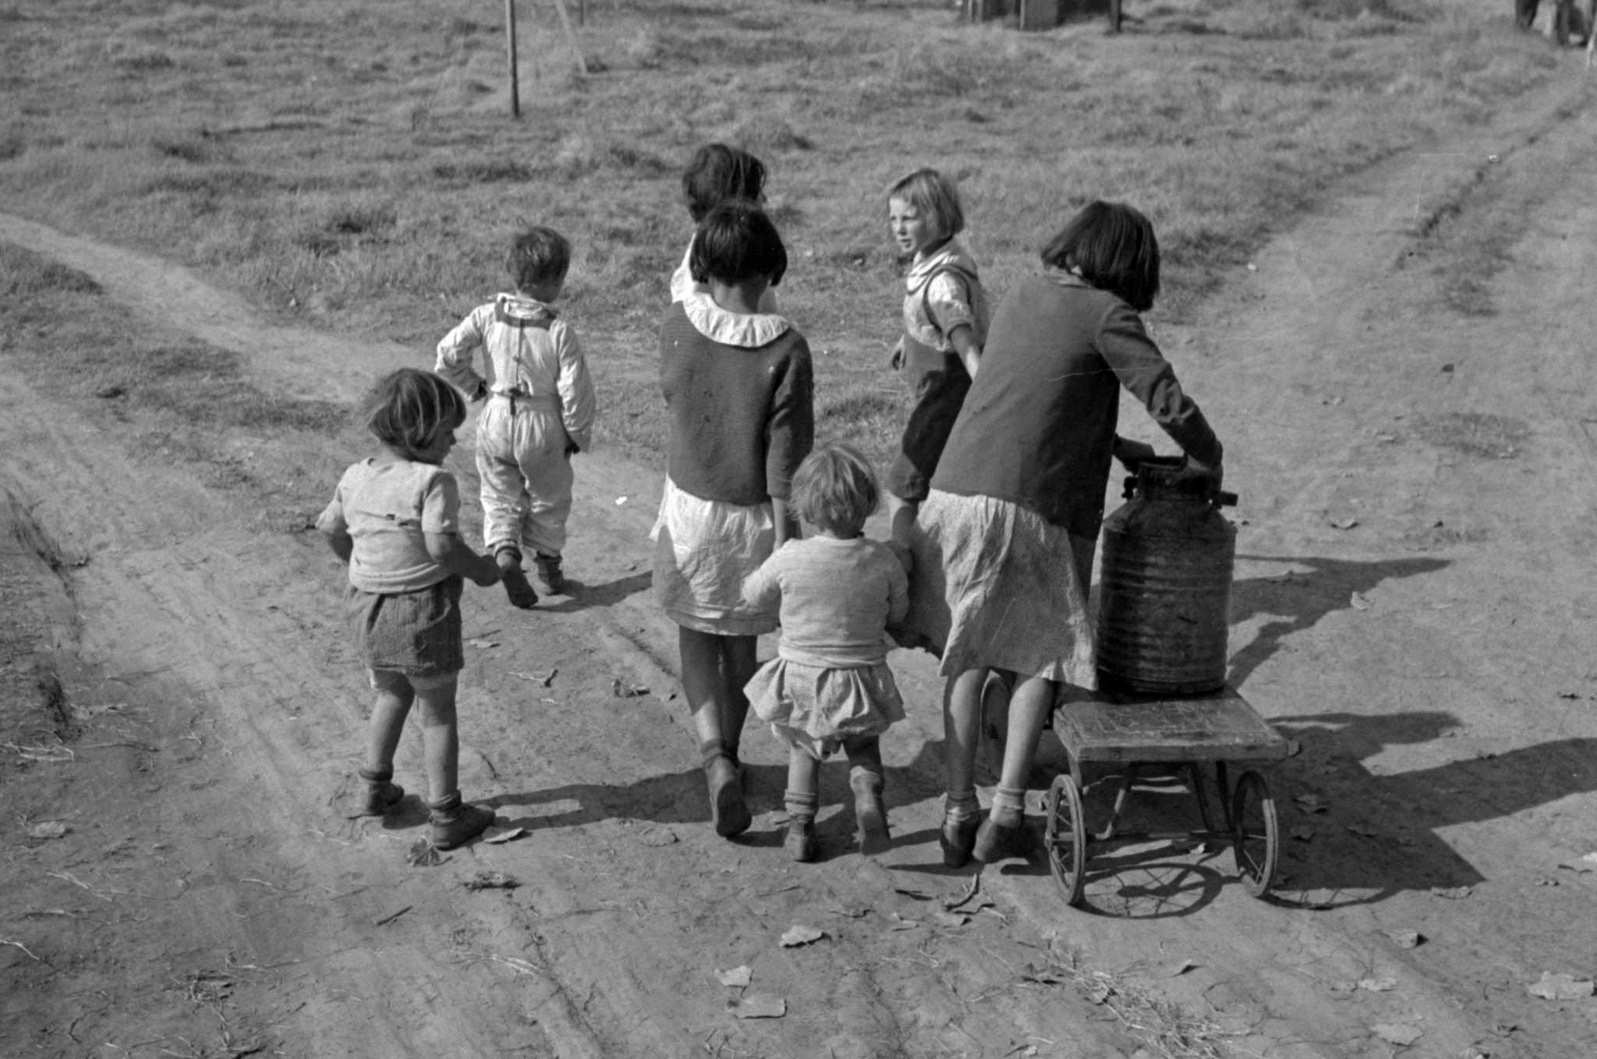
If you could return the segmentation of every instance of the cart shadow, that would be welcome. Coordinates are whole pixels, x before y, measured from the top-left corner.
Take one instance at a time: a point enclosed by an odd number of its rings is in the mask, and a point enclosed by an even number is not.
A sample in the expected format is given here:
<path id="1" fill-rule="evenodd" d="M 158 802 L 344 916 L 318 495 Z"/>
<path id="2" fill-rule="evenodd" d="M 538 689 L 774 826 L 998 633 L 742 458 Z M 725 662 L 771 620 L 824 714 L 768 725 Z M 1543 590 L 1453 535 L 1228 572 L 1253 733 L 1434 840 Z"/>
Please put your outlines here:
<path id="1" fill-rule="evenodd" d="M 1258 615 L 1267 617 L 1253 640 L 1232 655 L 1229 664 L 1229 682 L 1238 688 L 1265 661 L 1274 655 L 1287 637 L 1308 630 L 1331 613 L 1352 608 L 1353 593 L 1368 593 L 1386 580 L 1430 574 L 1449 565 L 1449 560 L 1430 557 L 1364 562 L 1315 557 L 1238 555 L 1237 560 L 1289 564 L 1294 568 L 1279 576 L 1243 579 L 1232 583 L 1230 602 L 1230 622 L 1233 627 Z"/>
<path id="2" fill-rule="evenodd" d="M 1444 898 L 1461 898 L 1486 877 L 1440 835 L 1445 828 L 1506 818 L 1574 795 L 1597 791 L 1597 738 L 1564 739 L 1397 774 L 1375 775 L 1361 763 L 1386 746 L 1443 739 L 1458 723 L 1454 715 L 1438 710 L 1380 716 L 1328 713 L 1275 719 L 1272 723 L 1305 748 L 1283 768 L 1292 770 L 1291 788 L 1271 796 L 1278 819 L 1278 870 L 1266 901 L 1280 906 L 1320 910 L 1377 904 L 1406 892 L 1430 892 Z M 1189 839 L 1089 848 L 1080 910 L 1120 918 L 1163 918 L 1189 914 L 1216 899 L 1225 887 L 1239 884 L 1228 841 L 1195 835 Z M 1121 832 L 1203 827 L 1194 799 L 1138 790 Z M 1099 832 L 1108 818 L 1109 805 L 1099 796 L 1086 798 L 1088 832 Z M 1212 799 L 1218 794 L 1212 774 L 1203 778 Z"/>
<path id="3" fill-rule="evenodd" d="M 1575 795 L 1597 791 L 1597 737 L 1568 738 L 1454 761 L 1408 772 L 1376 775 L 1361 763 L 1386 746 L 1443 739 L 1459 722 L 1450 714 L 1438 711 L 1377 716 L 1331 713 L 1278 718 L 1271 723 L 1305 746 L 1289 798 L 1276 800 L 1283 840 L 1281 902 L 1319 908 L 1375 903 L 1404 891 L 1429 890 L 1450 898 L 1483 881 L 1485 877 L 1438 834 L 1444 828 L 1501 819 Z"/>

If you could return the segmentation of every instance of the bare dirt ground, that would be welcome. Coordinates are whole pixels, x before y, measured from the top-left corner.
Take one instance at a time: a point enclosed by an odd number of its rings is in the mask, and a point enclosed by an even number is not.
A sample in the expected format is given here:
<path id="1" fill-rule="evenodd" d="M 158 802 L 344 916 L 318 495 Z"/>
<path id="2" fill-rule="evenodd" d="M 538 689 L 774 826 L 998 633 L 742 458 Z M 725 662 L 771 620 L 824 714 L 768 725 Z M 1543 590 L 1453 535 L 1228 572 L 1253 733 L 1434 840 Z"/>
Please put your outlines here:
<path id="1" fill-rule="evenodd" d="M 757 825 L 744 843 L 715 838 L 674 676 L 674 632 L 651 605 L 646 540 L 661 471 L 598 454 L 581 459 L 570 569 L 583 586 L 574 598 L 522 614 L 492 591 L 468 594 L 462 786 L 526 835 L 413 865 L 420 808 L 388 824 L 343 818 L 367 700 L 337 617 L 338 566 L 313 533 L 269 533 L 176 462 L 133 461 L 96 420 L 12 376 L 0 377 L 0 511 L 10 526 L 0 574 L 6 604 L 38 618 L 5 646 L 0 845 L 0 1051 L 13 1055 L 1056 1056 L 1585 1056 L 1597 1054 L 1597 998 L 1532 996 L 1545 972 L 1588 983 L 1597 971 L 1596 873 L 1597 665 L 1593 653 L 1597 371 L 1590 356 L 1597 203 L 1577 190 L 1597 167 L 1590 81 L 1574 81 L 1459 142 L 1425 144 L 1333 191 L 1324 209 L 1275 240 L 1186 327 L 1157 332 L 1228 445 L 1228 486 L 1241 494 L 1231 679 L 1302 751 L 1271 771 L 1283 826 L 1283 879 L 1272 901 L 1250 899 L 1232 877 L 1230 854 L 1194 847 L 1155 851 L 1089 877 L 1085 908 L 1065 908 L 1042 860 L 989 866 L 963 915 L 942 908 L 971 878 L 940 868 L 937 682 L 924 656 L 894 657 L 916 710 L 886 742 L 896 847 L 874 864 L 848 850 L 841 765 L 830 770 L 823 864 L 791 865 L 779 849 L 782 752 L 763 732 L 748 733 Z M 181 268 L 1 215 L 0 236 L 91 274 L 125 310 L 243 354 L 264 385 L 347 400 L 375 373 L 426 353 L 275 327 Z M 420 781 L 415 734 L 401 748 L 400 781 Z M 797 923 L 825 933 L 797 948 L 778 940 Z M 747 987 L 722 985 L 716 972 L 747 966 Z M 780 1018 L 740 1018 L 779 998 Z"/>

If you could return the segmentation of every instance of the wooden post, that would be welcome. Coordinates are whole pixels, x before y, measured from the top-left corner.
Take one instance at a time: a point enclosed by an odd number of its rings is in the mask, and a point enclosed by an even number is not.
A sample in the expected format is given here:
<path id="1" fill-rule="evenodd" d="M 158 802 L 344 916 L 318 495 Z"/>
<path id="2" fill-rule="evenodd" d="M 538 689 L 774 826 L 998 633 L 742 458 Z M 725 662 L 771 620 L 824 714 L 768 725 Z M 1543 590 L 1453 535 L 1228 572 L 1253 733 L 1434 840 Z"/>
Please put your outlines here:
<path id="1" fill-rule="evenodd" d="M 580 44 L 572 25 L 566 5 L 564 0 L 554 0 L 558 13 L 560 17 L 570 44 L 575 54 L 577 68 L 580 74 L 586 76 L 588 72 Z"/>
<path id="2" fill-rule="evenodd" d="M 505 0 L 505 12 L 511 115 L 516 118 L 520 117 L 516 19 L 514 0 Z"/>

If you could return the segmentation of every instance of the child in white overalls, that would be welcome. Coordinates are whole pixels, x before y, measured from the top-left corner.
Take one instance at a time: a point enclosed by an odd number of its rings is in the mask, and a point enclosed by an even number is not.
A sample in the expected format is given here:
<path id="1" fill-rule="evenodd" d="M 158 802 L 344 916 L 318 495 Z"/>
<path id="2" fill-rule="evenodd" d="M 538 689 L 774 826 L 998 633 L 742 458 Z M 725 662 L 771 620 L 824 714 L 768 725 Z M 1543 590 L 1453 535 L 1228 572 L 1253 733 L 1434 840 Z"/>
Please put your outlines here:
<path id="1" fill-rule="evenodd" d="M 521 569 L 523 549 L 531 547 L 540 581 L 548 594 L 565 592 L 562 559 L 574 479 L 570 456 L 589 447 L 596 405 L 592 383 L 574 332 L 550 305 L 562 291 L 570 259 L 570 242 L 547 227 L 533 227 L 515 236 L 505 266 L 517 289 L 475 309 L 438 344 L 435 370 L 474 400 L 487 400 L 478 422 L 476 451 L 486 548 L 495 555 L 511 604 L 524 608 L 535 606 L 538 596 Z M 481 375 L 472 364 L 478 347 L 485 351 Z"/>

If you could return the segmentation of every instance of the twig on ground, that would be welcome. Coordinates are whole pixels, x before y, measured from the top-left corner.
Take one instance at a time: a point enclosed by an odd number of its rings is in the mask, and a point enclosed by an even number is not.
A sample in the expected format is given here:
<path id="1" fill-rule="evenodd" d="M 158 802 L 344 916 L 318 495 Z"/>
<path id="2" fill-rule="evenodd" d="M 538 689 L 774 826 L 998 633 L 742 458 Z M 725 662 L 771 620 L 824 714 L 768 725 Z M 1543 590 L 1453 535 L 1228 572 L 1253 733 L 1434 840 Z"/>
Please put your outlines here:
<path id="1" fill-rule="evenodd" d="M 36 955 L 22 942 L 4 938 L 0 938 L 0 944 L 16 947 L 36 962 L 42 962 L 41 958 Z"/>
<path id="2" fill-rule="evenodd" d="M 0 747 L 13 751 L 26 760 L 49 762 L 61 762 L 74 760 L 75 754 L 71 748 L 64 746 L 20 745 L 13 742 L 8 742 L 0 745 Z"/>

